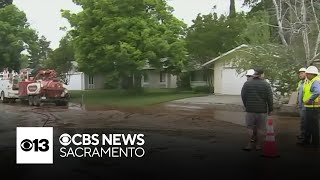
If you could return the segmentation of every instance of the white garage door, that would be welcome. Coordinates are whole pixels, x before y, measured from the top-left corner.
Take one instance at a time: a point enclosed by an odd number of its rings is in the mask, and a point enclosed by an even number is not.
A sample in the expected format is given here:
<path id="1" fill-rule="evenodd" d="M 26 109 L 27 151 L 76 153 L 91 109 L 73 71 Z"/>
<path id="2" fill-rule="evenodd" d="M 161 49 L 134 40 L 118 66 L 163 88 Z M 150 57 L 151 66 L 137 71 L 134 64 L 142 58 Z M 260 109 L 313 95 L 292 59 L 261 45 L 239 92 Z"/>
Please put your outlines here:
<path id="1" fill-rule="evenodd" d="M 243 76 L 242 78 L 242 74 L 239 75 L 236 71 L 235 69 L 223 69 L 222 72 L 222 82 L 221 80 L 222 86 L 222 94 L 231 95 L 239 95 L 241 94 L 241 90 L 243 85 L 246 81 L 247 80 L 246 76 Z"/>
<path id="2" fill-rule="evenodd" d="M 84 90 L 83 84 L 82 80 L 83 82 L 83 74 L 81 73 L 76 73 L 78 74 L 74 74 L 68 75 L 69 80 L 69 84 L 66 86 L 68 90 Z"/>

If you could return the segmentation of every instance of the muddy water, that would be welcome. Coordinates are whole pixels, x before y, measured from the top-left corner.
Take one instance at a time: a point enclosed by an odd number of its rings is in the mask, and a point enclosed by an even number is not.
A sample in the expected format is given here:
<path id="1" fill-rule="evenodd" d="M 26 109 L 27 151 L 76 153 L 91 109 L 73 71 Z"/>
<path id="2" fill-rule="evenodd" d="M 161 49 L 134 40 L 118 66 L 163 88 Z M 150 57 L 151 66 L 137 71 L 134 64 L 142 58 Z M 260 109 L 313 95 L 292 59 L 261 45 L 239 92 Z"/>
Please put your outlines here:
<path id="1" fill-rule="evenodd" d="M 54 126 L 57 133 L 56 137 L 66 129 L 72 132 L 99 132 L 142 133 L 146 134 L 146 158 L 141 161 L 127 161 L 121 162 L 114 159 L 101 160 L 87 159 L 67 159 L 55 158 L 55 166 L 41 166 L 36 168 L 32 166 L 24 166 L 15 174 L 21 175 L 21 179 L 31 179 L 45 175 L 58 179 L 65 179 L 65 174 L 71 174 L 77 177 L 89 179 L 105 179 L 106 175 L 110 177 L 118 177 L 122 175 L 127 175 L 128 179 L 143 174 L 145 179 L 169 179 L 168 173 L 175 173 L 178 179 L 190 179 L 190 172 L 194 175 L 195 179 L 206 179 L 200 176 L 207 173 L 211 177 L 229 177 L 240 176 L 256 178 L 252 173 L 252 168 L 257 172 L 279 173 L 279 171 L 287 173 L 282 167 L 289 167 L 292 176 L 293 169 L 301 165 L 309 167 L 312 160 L 319 158 L 319 154 L 306 152 L 295 145 L 296 141 L 295 136 L 298 132 L 299 122 L 298 117 L 274 116 L 278 133 L 277 139 L 280 145 L 281 160 L 268 161 L 259 157 L 259 152 L 245 152 L 241 151 L 242 146 L 246 143 L 247 139 L 244 123 L 244 112 L 232 110 L 228 111 L 216 110 L 204 107 L 200 108 L 169 106 L 157 106 L 141 109 L 118 109 L 114 107 L 100 108 L 83 110 L 82 106 L 72 105 L 67 108 L 54 106 L 32 107 L 20 105 L 6 105 L 0 104 L 0 158 L 2 162 L 16 164 L 12 161 L 15 157 L 15 126 Z M 313 167 L 319 167 L 319 161 L 314 161 Z M 310 169 L 306 169 L 304 173 L 310 173 Z M 122 174 L 115 173 L 120 169 Z M 303 168 L 296 172 L 303 172 Z"/>
<path id="2" fill-rule="evenodd" d="M 165 105 L 161 105 L 143 108 L 122 108 L 107 106 L 109 107 L 88 107 L 70 103 L 68 107 L 59 107 L 52 105 L 46 105 L 39 107 L 30 107 L 16 103 L 7 105 L 0 104 L 1 119 L 4 119 L 2 127 L 6 127 L 11 124 L 11 127 L 22 126 L 43 126 L 90 127 L 101 127 L 113 124 L 124 124 L 128 125 L 133 124 L 137 126 L 148 126 L 167 127 L 174 128 L 178 125 L 176 128 L 180 127 L 201 128 L 210 128 L 207 123 L 215 121 L 228 122 L 236 125 L 245 126 L 245 112 L 237 110 L 232 110 L 228 111 L 224 110 L 218 110 L 202 106 L 193 106 L 187 105 L 179 106 L 173 105 L 169 106 Z M 281 116 L 275 115 L 269 118 L 274 119 L 275 123 L 279 124 L 279 128 L 283 127 L 289 129 L 294 126 L 294 130 L 300 118 L 297 117 Z"/>

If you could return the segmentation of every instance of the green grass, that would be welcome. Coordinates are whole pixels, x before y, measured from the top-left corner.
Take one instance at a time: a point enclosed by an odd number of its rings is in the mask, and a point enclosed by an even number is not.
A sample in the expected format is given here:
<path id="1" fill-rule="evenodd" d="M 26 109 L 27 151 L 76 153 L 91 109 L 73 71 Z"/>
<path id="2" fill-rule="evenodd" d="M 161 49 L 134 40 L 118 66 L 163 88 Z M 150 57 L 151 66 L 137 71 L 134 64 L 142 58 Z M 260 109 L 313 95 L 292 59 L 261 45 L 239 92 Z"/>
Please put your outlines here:
<path id="1" fill-rule="evenodd" d="M 196 94 L 190 91 L 177 91 L 173 89 L 148 89 L 143 92 L 138 94 L 122 90 L 97 90 L 75 91 L 70 91 L 71 97 L 71 102 L 80 103 L 83 95 L 84 103 L 87 106 L 107 106 L 130 107 L 140 107 L 157 104 L 184 98 L 199 96 L 203 96 L 206 94 Z"/>

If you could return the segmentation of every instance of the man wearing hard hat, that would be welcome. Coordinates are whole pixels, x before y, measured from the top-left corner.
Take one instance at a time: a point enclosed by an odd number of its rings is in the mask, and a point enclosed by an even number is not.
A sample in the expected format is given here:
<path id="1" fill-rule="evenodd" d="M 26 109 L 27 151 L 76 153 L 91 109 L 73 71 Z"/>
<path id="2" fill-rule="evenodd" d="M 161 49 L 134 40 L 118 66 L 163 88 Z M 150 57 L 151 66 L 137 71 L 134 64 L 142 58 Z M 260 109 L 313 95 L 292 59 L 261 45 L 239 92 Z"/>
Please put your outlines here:
<path id="1" fill-rule="evenodd" d="M 320 103 L 320 97 L 319 99 L 320 91 L 320 80 L 319 73 L 317 67 L 313 66 L 309 66 L 306 70 L 306 74 L 308 81 L 304 86 L 304 91 L 303 98 L 304 106 L 306 109 L 306 126 L 305 137 L 302 143 L 300 143 L 300 144 L 309 146 L 317 148 L 319 147 L 319 125 Z"/>
<path id="2" fill-rule="evenodd" d="M 300 118 L 300 135 L 297 136 L 299 140 L 301 140 L 303 141 L 305 133 L 305 108 L 303 104 L 303 90 L 305 82 L 306 81 L 307 81 L 305 72 L 306 70 L 306 68 L 300 68 L 298 72 L 299 78 L 300 80 L 297 87 L 298 96 L 297 103 L 297 107 L 299 108 Z"/>

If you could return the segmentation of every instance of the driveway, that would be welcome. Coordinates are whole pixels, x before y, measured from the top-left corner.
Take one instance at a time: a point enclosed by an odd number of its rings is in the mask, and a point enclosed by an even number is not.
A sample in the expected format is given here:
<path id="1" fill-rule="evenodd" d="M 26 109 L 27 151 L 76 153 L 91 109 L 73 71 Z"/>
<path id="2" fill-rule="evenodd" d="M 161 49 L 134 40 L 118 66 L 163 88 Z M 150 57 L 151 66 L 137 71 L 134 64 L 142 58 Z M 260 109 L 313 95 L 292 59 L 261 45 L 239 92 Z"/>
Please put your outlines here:
<path id="1" fill-rule="evenodd" d="M 219 110 L 230 111 L 230 113 L 244 112 L 244 109 L 241 97 L 240 95 L 207 95 L 209 96 L 197 97 L 188 98 L 172 101 L 165 104 L 166 107 L 171 107 L 185 109 L 210 109 Z M 293 105 L 287 104 L 278 105 L 277 103 L 274 103 L 274 113 L 275 113 L 279 115 L 286 115 L 295 116 L 299 115 L 297 110 Z"/>
<path id="2" fill-rule="evenodd" d="M 172 103 L 177 103 L 194 104 L 204 105 L 221 104 L 226 104 L 241 105 L 242 107 L 242 103 L 241 96 L 237 95 L 208 95 L 210 96 L 199 97 L 195 97 L 183 99 L 172 101 Z"/>

